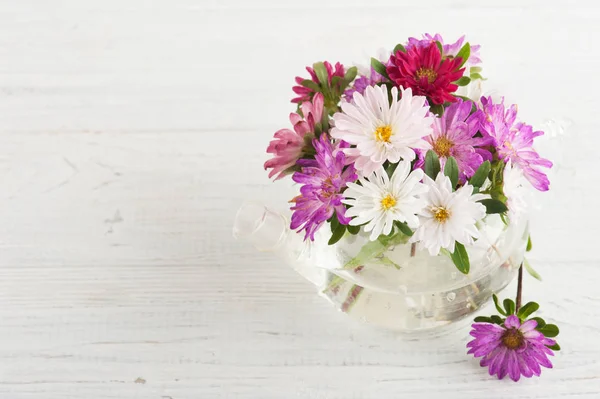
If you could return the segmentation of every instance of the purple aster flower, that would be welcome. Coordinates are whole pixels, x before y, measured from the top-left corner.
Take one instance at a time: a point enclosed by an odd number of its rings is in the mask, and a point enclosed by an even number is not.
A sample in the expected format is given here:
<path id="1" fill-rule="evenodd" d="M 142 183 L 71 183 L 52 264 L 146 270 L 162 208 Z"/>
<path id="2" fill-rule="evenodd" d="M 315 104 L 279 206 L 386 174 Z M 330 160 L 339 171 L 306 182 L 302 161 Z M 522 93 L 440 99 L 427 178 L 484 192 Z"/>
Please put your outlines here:
<path id="1" fill-rule="evenodd" d="M 527 180 L 538 190 L 546 192 L 549 188 L 549 179 L 540 169 L 540 167 L 552 168 L 552 162 L 541 157 L 533 148 L 533 139 L 545 133 L 541 131 L 533 131 L 533 127 L 521 122 L 515 123 L 517 112 L 517 105 L 512 105 L 506 110 L 503 100 L 498 104 L 494 104 L 491 98 L 481 97 L 482 109 L 478 114 L 481 122 L 481 132 L 493 139 L 498 156 L 506 162 L 510 161 L 514 165 L 520 167 Z"/>
<path id="2" fill-rule="evenodd" d="M 440 34 L 431 35 L 427 33 L 424 34 L 422 39 L 418 39 L 413 37 L 409 38 L 406 47 L 407 49 L 415 46 L 421 48 L 427 47 L 432 42 L 438 41 L 442 44 L 443 56 L 450 56 L 455 57 L 463 46 L 465 37 L 463 34 L 455 43 L 449 44 L 444 44 L 444 40 Z M 480 55 L 479 53 L 480 45 L 470 45 L 470 55 L 468 61 L 469 65 L 476 65 L 481 63 Z"/>
<path id="3" fill-rule="evenodd" d="M 459 169 L 461 182 L 472 176 L 484 161 L 492 159 L 492 154 L 486 149 L 481 147 L 492 145 L 494 141 L 489 137 L 475 137 L 479 129 L 480 117 L 476 114 L 470 115 L 472 107 L 472 102 L 459 100 L 446 108 L 442 117 L 434 119 L 433 133 L 424 139 L 428 144 L 426 149 L 420 153 L 420 159 L 415 167 L 422 167 L 427 150 L 433 150 L 439 157 L 442 169 L 444 168 L 447 158 L 451 156 L 456 159 Z"/>
<path id="4" fill-rule="evenodd" d="M 540 366 L 552 369 L 552 364 L 547 356 L 554 356 L 553 351 L 548 347 L 557 344 L 554 340 L 547 338 L 540 332 L 536 330 L 537 321 L 533 320 L 526 321 L 522 324 L 517 316 L 511 315 L 506 318 L 503 326 L 489 323 L 474 323 L 470 334 L 475 338 L 467 344 L 468 352 L 476 357 L 483 357 L 480 362 L 481 367 L 489 367 L 489 375 L 496 375 L 500 380 L 508 374 L 513 381 L 519 381 L 521 374 L 528 379 L 534 375 L 539 376 L 541 372 Z"/>
<path id="5" fill-rule="evenodd" d="M 347 101 L 351 101 L 355 92 L 357 92 L 363 95 L 367 87 L 374 86 L 379 83 L 385 80 L 383 76 L 376 72 L 374 68 L 370 67 L 369 73 L 364 75 L 360 75 L 356 78 L 351 86 L 344 92 L 344 96 Z"/>
<path id="6" fill-rule="evenodd" d="M 295 182 L 303 184 L 300 190 L 300 195 L 291 200 L 296 204 L 290 209 L 294 212 L 291 219 L 291 229 L 305 232 L 305 240 L 309 238 L 314 241 L 314 234 L 324 222 L 336 213 L 338 221 L 342 224 L 347 225 L 351 219 L 345 216 L 345 207 L 341 201 L 344 197 L 340 194 L 346 187 L 346 183 L 353 182 L 358 178 L 353 165 L 345 166 L 345 154 L 341 151 L 337 151 L 326 134 L 322 134 L 320 139 L 314 139 L 313 144 L 316 151 L 315 159 L 301 159 L 296 163 L 301 167 L 301 171 L 295 172 L 292 177 Z"/>

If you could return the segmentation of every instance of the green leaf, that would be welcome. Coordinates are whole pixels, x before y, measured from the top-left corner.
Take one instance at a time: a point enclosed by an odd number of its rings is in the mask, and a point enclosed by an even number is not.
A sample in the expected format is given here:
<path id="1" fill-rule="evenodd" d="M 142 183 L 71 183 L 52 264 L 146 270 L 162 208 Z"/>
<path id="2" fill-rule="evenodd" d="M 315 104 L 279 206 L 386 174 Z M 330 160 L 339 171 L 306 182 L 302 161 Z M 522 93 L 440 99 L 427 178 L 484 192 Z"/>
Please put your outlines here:
<path id="1" fill-rule="evenodd" d="M 370 241 L 364 245 L 362 247 L 357 255 L 344 265 L 344 269 L 349 269 L 363 265 L 372 259 L 383 254 L 390 246 L 395 245 L 404 244 L 408 241 L 409 237 L 398 231 L 397 234 L 390 236 L 380 236 L 376 241 Z"/>
<path id="2" fill-rule="evenodd" d="M 546 324 L 544 327 L 536 329 L 539 331 L 546 337 L 551 338 L 556 337 L 559 333 L 559 329 L 556 325 L 552 324 Z"/>
<path id="3" fill-rule="evenodd" d="M 473 73 L 478 73 L 482 72 L 483 68 L 481 67 L 473 66 L 470 68 L 470 72 Z"/>
<path id="4" fill-rule="evenodd" d="M 470 44 L 467 42 L 459 51 L 455 57 L 456 58 L 460 58 L 462 59 L 461 63 L 459 67 L 462 67 L 467 61 L 470 55 Z"/>
<path id="5" fill-rule="evenodd" d="M 551 346 L 546 346 L 550 349 L 556 351 L 560 351 L 561 348 L 560 347 L 558 343 L 555 343 L 555 344 Z"/>
<path id="6" fill-rule="evenodd" d="M 357 226 L 347 225 L 346 228 L 349 233 L 353 235 L 354 235 L 358 234 L 360 230 L 360 226 Z"/>
<path id="7" fill-rule="evenodd" d="M 489 214 L 494 214 L 503 213 L 507 211 L 508 209 L 506 205 L 501 201 L 497 199 L 489 198 L 488 199 L 484 199 L 479 201 L 478 202 L 482 204 L 486 207 L 486 213 Z"/>
<path id="8" fill-rule="evenodd" d="M 467 77 L 468 76 L 464 76 L 455 82 L 458 86 L 464 86 L 468 85 L 471 81 L 471 78 Z"/>
<path id="9" fill-rule="evenodd" d="M 323 112 L 322 114 L 321 125 L 322 131 L 327 132 L 328 132 L 330 127 L 329 124 L 329 113 L 327 112 Z M 305 137 L 309 136 L 310 135 L 306 135 Z"/>
<path id="10" fill-rule="evenodd" d="M 346 72 L 344 76 L 344 80 L 346 81 L 346 84 L 348 84 L 352 82 L 355 78 L 358 72 L 357 67 L 350 67 Z"/>
<path id="11" fill-rule="evenodd" d="M 515 302 L 508 298 L 503 301 L 503 304 L 507 315 L 513 315 L 515 312 Z"/>
<path id="12" fill-rule="evenodd" d="M 401 266 L 394 262 L 392 260 L 385 256 L 384 256 L 380 258 L 376 258 L 376 261 L 382 265 L 391 266 L 398 270 L 402 269 L 401 268 Z"/>
<path id="13" fill-rule="evenodd" d="M 386 167 L 385 169 L 388 176 L 389 177 L 391 178 L 393 175 L 398 165 L 398 163 L 389 163 Z"/>
<path id="14" fill-rule="evenodd" d="M 307 79 L 306 79 L 301 82 L 301 85 L 312 90 L 316 92 L 321 92 L 321 89 L 318 84 L 311 80 Z"/>
<path id="15" fill-rule="evenodd" d="M 502 325 L 504 323 L 504 319 L 497 315 L 494 315 L 490 316 L 490 320 L 491 319 L 493 323 L 500 325 Z"/>
<path id="16" fill-rule="evenodd" d="M 524 258 L 523 263 L 523 265 L 526 271 L 533 277 L 539 281 L 542 281 L 542 277 L 541 276 L 537 271 L 533 269 L 529 262 L 526 258 Z"/>
<path id="17" fill-rule="evenodd" d="M 371 58 L 371 65 L 375 70 L 377 72 L 389 80 L 389 77 L 387 73 L 385 65 L 383 65 L 380 61 L 375 58 Z"/>
<path id="18" fill-rule="evenodd" d="M 458 174 L 459 174 L 457 162 L 453 156 L 447 158 L 444 170 L 444 174 L 449 177 L 451 182 L 453 191 L 457 188 L 456 187 L 458 180 Z"/>
<path id="19" fill-rule="evenodd" d="M 334 213 L 332 217 L 330 219 L 330 224 L 331 232 L 333 233 L 338 228 L 340 224 L 338 219 L 335 213 Z"/>
<path id="20" fill-rule="evenodd" d="M 313 68 L 315 73 L 316 74 L 318 79 L 322 86 L 323 87 L 328 87 L 329 83 L 327 70 L 323 63 L 324 62 L 318 62 L 313 64 Z"/>
<path id="21" fill-rule="evenodd" d="M 534 317 L 530 319 L 533 320 L 534 320 L 538 323 L 536 329 L 538 329 L 543 328 L 546 324 L 545 320 L 540 317 Z"/>
<path id="22" fill-rule="evenodd" d="M 410 227 L 404 222 L 396 221 L 395 220 L 394 224 L 401 232 L 407 236 L 411 236 L 414 234 Z"/>
<path id="23" fill-rule="evenodd" d="M 489 190 L 489 194 L 491 195 L 492 199 L 495 199 L 500 201 L 504 203 L 507 201 L 507 197 L 504 195 L 503 190 L 502 183 L 498 183 L 496 180 L 496 183 L 493 183 Z"/>
<path id="24" fill-rule="evenodd" d="M 435 180 L 440 171 L 440 164 L 439 159 L 437 155 L 433 150 L 429 150 L 426 154 L 425 161 L 425 171 L 426 175 L 430 177 L 431 179 Z"/>
<path id="25" fill-rule="evenodd" d="M 431 105 L 430 106 L 430 111 L 439 117 L 442 116 L 443 112 L 444 112 L 444 108 L 442 104 L 433 104 Z"/>
<path id="26" fill-rule="evenodd" d="M 342 238 L 346 231 L 346 226 L 341 224 L 339 224 L 337 228 L 333 231 L 332 236 L 329 241 L 327 245 L 332 245 L 336 243 Z"/>
<path id="27" fill-rule="evenodd" d="M 456 242 L 455 245 L 455 251 L 451 254 L 451 258 L 453 262 L 459 271 L 464 274 L 468 274 L 470 269 L 470 264 L 467 251 L 462 243 Z"/>
<path id="28" fill-rule="evenodd" d="M 395 54 L 399 51 L 405 53 L 406 51 L 405 47 L 401 44 L 397 44 L 394 48 L 393 50 L 393 54 Z"/>
<path id="29" fill-rule="evenodd" d="M 507 315 L 505 311 L 499 304 L 499 300 L 496 294 L 493 294 L 493 301 L 496 308 L 499 313 L 506 316 Z"/>
<path id="30" fill-rule="evenodd" d="M 443 54 L 443 48 L 442 44 L 438 41 L 435 41 L 436 45 L 437 46 L 439 51 L 442 56 Z"/>
<path id="31" fill-rule="evenodd" d="M 492 321 L 490 317 L 482 316 L 477 316 L 479 317 L 475 317 L 474 322 L 481 322 L 492 323 Z"/>
<path id="32" fill-rule="evenodd" d="M 337 84 L 344 81 L 344 78 L 339 76 L 333 76 L 331 79 L 331 83 L 332 87 L 339 85 Z"/>
<path id="33" fill-rule="evenodd" d="M 518 310 L 517 315 L 521 320 L 526 320 L 531 314 L 535 312 L 539 309 L 539 305 L 535 302 L 529 302 L 524 305 Z"/>
<path id="34" fill-rule="evenodd" d="M 474 73 L 470 73 L 470 76 L 471 80 L 482 80 L 484 81 L 488 79 L 484 78 L 483 78 L 481 74 L 476 72 Z"/>
<path id="35" fill-rule="evenodd" d="M 532 249 L 532 242 L 531 237 L 529 234 L 528 238 L 526 250 L 526 252 L 530 252 Z"/>
<path id="36" fill-rule="evenodd" d="M 534 320 L 538 323 L 536 329 L 538 329 L 543 328 L 546 324 L 545 320 L 543 318 L 539 317 L 534 317 L 530 319 L 533 320 Z"/>
<path id="37" fill-rule="evenodd" d="M 490 161 L 484 161 L 480 166 L 472 177 L 470 178 L 469 183 L 473 186 L 479 189 L 485 182 L 489 174 L 491 167 Z"/>

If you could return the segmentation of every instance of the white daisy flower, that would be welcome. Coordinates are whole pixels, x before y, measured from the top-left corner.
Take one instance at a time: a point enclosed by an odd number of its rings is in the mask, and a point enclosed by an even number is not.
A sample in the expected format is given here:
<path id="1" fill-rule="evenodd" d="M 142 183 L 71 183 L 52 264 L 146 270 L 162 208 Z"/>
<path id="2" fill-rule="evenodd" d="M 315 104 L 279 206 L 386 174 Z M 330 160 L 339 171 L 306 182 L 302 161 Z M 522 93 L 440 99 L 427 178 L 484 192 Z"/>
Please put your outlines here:
<path id="1" fill-rule="evenodd" d="M 479 232 L 476 227 L 476 222 L 486 216 L 486 207 L 477 201 L 488 197 L 482 194 L 473 194 L 473 186 L 466 184 L 453 192 L 450 179 L 440 171 L 435 181 L 427 176 L 424 177 L 424 183 L 429 189 L 423 196 L 427 204 L 419 214 L 420 225 L 411 238 L 411 242 L 420 242 L 429 252 L 433 256 L 438 255 L 442 247 L 454 253 L 455 241 L 465 245 L 472 245 L 475 238 L 479 238 Z"/>
<path id="2" fill-rule="evenodd" d="M 367 87 L 363 95 L 355 91 L 352 103 L 343 102 L 341 106 L 342 111 L 333 115 L 334 127 L 331 132 L 332 137 L 343 140 L 356 147 L 344 149 L 345 154 L 355 161 L 355 168 L 365 176 L 369 176 L 387 160 L 396 164 L 400 159 L 411 161 L 416 157 L 414 148 L 426 148 L 427 144 L 422 138 L 432 133 L 433 116 L 427 114 L 429 107 L 425 105 L 426 98 L 422 96 L 413 96 L 410 88 L 402 91 L 402 98 L 398 101 L 398 90 L 395 86 L 391 91 L 392 101 L 390 105 L 387 86 L 379 86 Z"/>
<path id="3" fill-rule="evenodd" d="M 382 234 L 390 234 L 394 221 L 406 222 L 412 228 L 418 227 L 419 221 L 416 215 L 425 206 L 425 201 L 419 198 L 419 194 L 424 194 L 427 189 L 421 182 L 424 174 L 422 170 L 418 169 L 411 172 L 410 161 L 400 161 L 394 173 L 390 179 L 383 167 L 379 167 L 375 172 L 368 177 L 359 179 L 360 185 L 356 183 L 347 183 L 348 188 L 344 192 L 343 203 L 352 206 L 346 212 L 346 217 L 353 217 L 349 224 L 354 226 L 366 223 L 364 230 L 371 233 L 370 240 L 374 241 Z"/>
<path id="4" fill-rule="evenodd" d="M 503 190 L 504 194 L 507 198 L 508 216 L 510 221 L 516 221 L 527 209 L 527 201 L 526 199 L 527 189 L 530 185 L 524 176 L 522 170 L 516 165 L 512 165 L 509 160 L 504 169 L 503 176 Z"/>

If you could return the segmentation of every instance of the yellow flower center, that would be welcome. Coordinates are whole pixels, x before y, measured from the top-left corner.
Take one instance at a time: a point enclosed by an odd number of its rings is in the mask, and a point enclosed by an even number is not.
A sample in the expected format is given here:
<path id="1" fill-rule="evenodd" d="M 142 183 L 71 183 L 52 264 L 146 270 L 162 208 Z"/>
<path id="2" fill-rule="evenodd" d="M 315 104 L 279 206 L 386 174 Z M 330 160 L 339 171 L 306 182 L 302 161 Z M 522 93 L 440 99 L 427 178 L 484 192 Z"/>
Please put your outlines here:
<path id="1" fill-rule="evenodd" d="M 431 209 L 434 214 L 434 217 L 437 222 L 441 224 L 445 223 L 450 216 L 450 213 L 446 208 L 442 207 L 435 207 Z"/>
<path id="2" fill-rule="evenodd" d="M 454 143 L 449 140 L 445 137 L 441 136 L 443 137 L 438 138 L 433 144 L 433 149 L 436 154 L 441 157 L 449 157 L 451 148 L 454 146 Z"/>
<path id="3" fill-rule="evenodd" d="M 420 80 L 424 77 L 426 77 L 429 84 L 433 83 L 437 77 L 437 72 L 430 68 L 426 68 L 422 67 L 415 72 L 416 77 Z"/>
<path id="4" fill-rule="evenodd" d="M 387 125 L 377 127 L 375 131 L 375 137 L 377 141 L 389 143 L 392 132 L 391 126 Z"/>
<path id="5" fill-rule="evenodd" d="M 515 328 L 511 328 L 506 331 L 501 338 L 504 345 L 509 349 L 516 349 L 520 347 L 523 343 L 523 339 L 524 339 L 522 334 L 519 330 Z"/>
<path id="6" fill-rule="evenodd" d="M 383 209 L 386 210 L 388 210 L 394 206 L 395 206 L 396 202 L 396 199 L 389 194 L 381 200 L 381 204 Z"/>

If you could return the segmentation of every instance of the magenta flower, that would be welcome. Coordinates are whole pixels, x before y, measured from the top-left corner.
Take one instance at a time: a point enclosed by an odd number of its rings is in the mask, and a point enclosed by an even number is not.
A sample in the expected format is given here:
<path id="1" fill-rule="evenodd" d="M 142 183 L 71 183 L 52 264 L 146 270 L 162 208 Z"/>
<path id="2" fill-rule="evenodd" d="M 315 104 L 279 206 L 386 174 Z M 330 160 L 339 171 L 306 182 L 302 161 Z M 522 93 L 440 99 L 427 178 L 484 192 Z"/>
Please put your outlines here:
<path id="1" fill-rule="evenodd" d="M 475 137 L 479 129 L 479 118 L 477 114 L 470 115 L 472 102 L 459 100 L 455 103 L 449 106 L 441 117 L 434 120 L 433 133 L 424 139 L 429 144 L 420 154 L 420 158 L 415 167 L 423 167 L 426 150 L 432 150 L 439 156 L 442 171 L 449 156 L 456 158 L 459 169 L 459 179 L 463 182 L 474 174 L 481 164 L 486 160 L 492 160 L 492 154 L 483 146 L 488 146 L 494 142 L 490 137 Z"/>
<path id="2" fill-rule="evenodd" d="M 515 124 L 517 112 L 517 105 L 512 105 L 506 110 L 503 101 L 498 104 L 494 104 L 491 98 L 481 97 L 482 108 L 479 114 L 481 125 L 481 132 L 493 139 L 499 157 L 506 162 L 510 160 L 513 165 L 517 165 L 522 170 L 525 177 L 535 188 L 541 191 L 547 191 L 549 187 L 549 180 L 539 167 L 552 168 L 552 162 L 541 157 L 533 148 L 533 138 L 545 134 L 541 131 L 533 131 L 532 126 L 520 122 Z"/>
<path id="3" fill-rule="evenodd" d="M 406 50 L 412 47 L 417 47 L 422 48 L 426 47 L 433 42 L 437 41 L 441 43 L 443 51 L 442 56 L 446 57 L 450 56 L 455 57 L 463 46 L 465 37 L 463 34 L 455 43 L 449 44 L 444 44 L 444 40 L 440 34 L 431 35 L 427 33 L 424 34 L 422 39 L 418 39 L 413 37 L 409 38 L 406 46 Z M 470 55 L 467 62 L 471 65 L 476 65 L 481 63 L 480 55 L 479 53 L 480 45 L 470 45 Z"/>
<path id="4" fill-rule="evenodd" d="M 295 80 L 297 84 L 292 89 L 298 96 L 291 100 L 292 103 L 300 103 L 313 100 L 312 99 L 315 94 L 315 91 L 301 85 L 302 81 L 306 79 L 302 77 L 296 77 Z M 324 61 L 323 63 L 327 71 L 329 85 L 331 85 L 332 79 L 335 76 L 343 78 L 345 74 L 344 66 L 341 63 L 337 62 L 334 67 L 331 63 Z M 306 69 L 309 72 L 311 80 L 318 85 L 320 84 L 317 75 L 312 67 L 307 66 Z"/>
<path id="5" fill-rule="evenodd" d="M 310 145 L 310 141 L 314 136 L 315 125 L 321 122 L 323 114 L 324 99 L 322 93 L 317 93 L 314 98 L 312 103 L 308 101 L 302 103 L 301 108 L 303 117 L 296 113 L 290 113 L 290 119 L 294 130 L 286 129 L 279 130 L 274 134 L 274 138 L 270 143 L 267 149 L 267 153 L 275 154 L 273 158 L 265 162 L 264 166 L 265 170 L 272 168 L 268 176 L 270 178 L 276 175 L 275 181 L 285 176 L 301 157 Z"/>
<path id="6" fill-rule="evenodd" d="M 537 321 L 533 320 L 526 321 L 522 324 L 517 316 L 511 315 L 506 318 L 503 326 L 490 323 L 474 323 L 470 334 L 475 338 L 467 344 L 468 352 L 476 357 L 483 357 L 480 362 L 481 367 L 489 367 L 489 375 L 496 375 L 500 380 L 508 374 L 513 381 L 519 381 L 521 374 L 528 379 L 534 375 L 539 376 L 541 372 L 540 366 L 552 369 L 552 364 L 547 356 L 553 356 L 553 351 L 548 347 L 557 344 L 554 340 L 547 338 L 540 332 L 536 330 Z"/>
<path id="7" fill-rule="evenodd" d="M 442 104 L 446 102 L 455 102 L 457 98 L 450 94 L 457 90 L 459 86 L 454 83 L 462 77 L 465 69 L 460 67 L 462 60 L 458 58 L 443 58 L 438 48 L 434 42 L 423 48 L 415 46 L 408 49 L 404 52 L 398 51 L 390 57 L 386 70 L 391 80 L 397 85 L 406 89 L 411 88 L 414 95 L 426 96 L 434 104 Z"/>
<path id="8" fill-rule="evenodd" d="M 345 167 L 345 154 L 341 151 L 335 151 L 335 147 L 326 134 L 322 134 L 320 139 L 314 139 L 313 144 L 316 150 L 315 159 L 304 159 L 297 161 L 301 168 L 301 172 L 295 172 L 292 177 L 295 182 L 303 184 L 300 190 L 300 195 L 291 200 L 296 204 L 292 207 L 291 229 L 305 232 L 305 240 L 309 238 L 314 241 L 314 235 L 321 225 L 336 213 L 338 221 L 342 224 L 347 225 L 351 219 L 345 216 L 345 207 L 341 201 L 343 197 L 341 193 L 346 187 L 346 183 L 353 182 L 358 178 L 353 165 Z"/>

